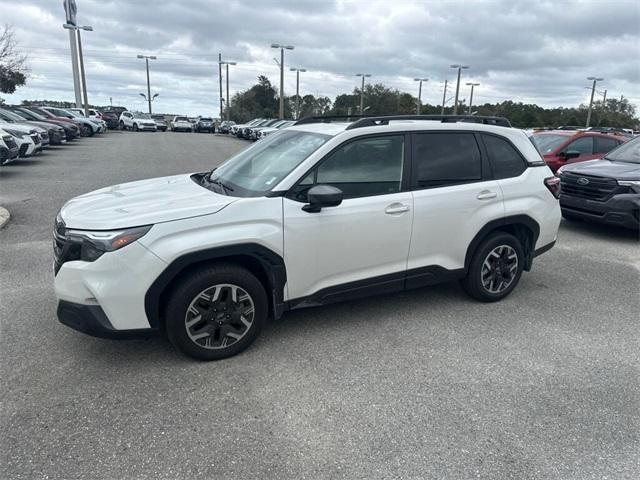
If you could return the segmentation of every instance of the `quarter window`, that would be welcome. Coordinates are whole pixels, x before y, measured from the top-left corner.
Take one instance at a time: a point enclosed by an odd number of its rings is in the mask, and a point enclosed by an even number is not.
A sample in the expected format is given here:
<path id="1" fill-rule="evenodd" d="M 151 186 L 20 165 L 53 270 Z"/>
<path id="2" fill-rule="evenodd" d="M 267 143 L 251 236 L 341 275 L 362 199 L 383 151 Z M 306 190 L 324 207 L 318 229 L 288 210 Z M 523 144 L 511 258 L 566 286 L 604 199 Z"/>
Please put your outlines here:
<path id="1" fill-rule="evenodd" d="M 516 177 L 523 173 L 526 168 L 523 158 L 521 156 L 509 142 L 504 139 L 491 135 L 482 135 L 483 140 L 491 163 L 495 179 L 500 179 Z"/>
<path id="2" fill-rule="evenodd" d="M 572 142 L 566 147 L 565 151 L 578 151 L 582 155 L 591 155 L 593 152 L 593 137 L 582 137 Z"/>
<path id="3" fill-rule="evenodd" d="M 415 134 L 413 138 L 413 184 L 414 188 L 429 188 L 480 181 L 482 176 L 481 154 L 473 133 L 426 133 L 422 134 Z"/>

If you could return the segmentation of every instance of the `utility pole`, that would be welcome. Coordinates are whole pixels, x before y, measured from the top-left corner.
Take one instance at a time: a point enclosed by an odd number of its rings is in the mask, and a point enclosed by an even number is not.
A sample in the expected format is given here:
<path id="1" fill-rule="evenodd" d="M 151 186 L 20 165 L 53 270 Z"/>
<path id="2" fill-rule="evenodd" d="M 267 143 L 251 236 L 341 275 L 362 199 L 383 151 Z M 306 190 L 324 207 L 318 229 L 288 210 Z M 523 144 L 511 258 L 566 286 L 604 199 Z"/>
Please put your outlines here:
<path id="1" fill-rule="evenodd" d="M 471 86 L 470 99 L 468 109 L 468 115 L 471 115 L 472 103 L 473 101 L 474 87 L 480 85 L 479 83 L 478 83 L 469 82 L 465 84 L 468 86 Z"/>
<path id="2" fill-rule="evenodd" d="M 416 115 L 420 115 L 421 111 L 421 101 L 422 83 L 427 81 L 430 79 L 426 78 L 414 78 L 414 81 L 418 81 L 419 83 L 419 88 L 417 104 L 416 109 Z"/>
<path id="3" fill-rule="evenodd" d="M 279 48 L 281 52 L 280 61 L 280 90 L 279 113 L 279 118 L 284 120 L 284 49 L 293 50 L 295 47 L 291 45 L 287 45 L 272 43 L 270 48 Z"/>
<path id="4" fill-rule="evenodd" d="M 220 58 L 219 62 L 219 66 L 224 65 L 226 66 L 226 102 L 227 120 L 230 120 L 230 115 L 229 92 L 229 65 L 235 65 L 238 63 L 234 62 L 222 61 Z M 220 78 L 220 84 L 222 89 L 222 82 Z M 220 114 L 222 120 L 222 109 Z M 222 98 L 222 90 L 221 91 L 221 100 Z M 222 100 L 221 101 L 222 106 Z"/>
<path id="5" fill-rule="evenodd" d="M 294 68 L 290 68 L 290 71 L 295 71 L 296 73 L 296 120 L 300 119 L 299 118 L 300 112 L 300 105 L 299 84 L 299 76 L 300 72 L 306 72 L 306 69 Z"/>
<path id="6" fill-rule="evenodd" d="M 458 107 L 459 90 L 461 77 L 461 70 L 463 69 L 467 69 L 470 67 L 467 65 L 462 65 L 454 64 L 449 67 L 457 69 L 457 78 L 455 98 L 453 115 L 457 115 Z"/>
<path id="7" fill-rule="evenodd" d="M 149 59 L 154 60 L 158 57 L 155 56 L 137 55 L 137 58 L 141 59 L 145 59 L 146 65 L 147 87 L 147 92 L 148 110 L 150 115 L 152 112 L 151 101 L 152 103 L 152 98 L 150 94 L 150 86 L 149 63 Z"/>
<path id="8" fill-rule="evenodd" d="M 219 90 L 220 118 L 222 122 L 223 114 L 223 102 L 222 81 L 222 60 L 221 53 L 219 53 L 219 63 L 218 61 L 219 67 Z"/>
<path id="9" fill-rule="evenodd" d="M 590 125 L 591 116 L 592 110 L 592 106 L 596 87 L 596 83 L 599 81 L 603 81 L 604 79 L 603 78 L 593 77 L 588 77 L 587 79 L 593 81 L 592 86 L 590 100 L 587 117 L 586 124 L 587 129 Z"/>
<path id="10" fill-rule="evenodd" d="M 449 80 L 445 79 L 443 97 L 442 104 L 441 115 L 444 115 L 446 99 L 448 85 L 448 81 Z"/>
<path id="11" fill-rule="evenodd" d="M 361 89 L 360 108 L 359 106 L 360 111 L 360 115 L 364 115 L 364 94 L 365 78 L 373 76 L 371 74 L 361 73 L 357 73 L 356 76 L 361 77 L 362 77 Z"/>

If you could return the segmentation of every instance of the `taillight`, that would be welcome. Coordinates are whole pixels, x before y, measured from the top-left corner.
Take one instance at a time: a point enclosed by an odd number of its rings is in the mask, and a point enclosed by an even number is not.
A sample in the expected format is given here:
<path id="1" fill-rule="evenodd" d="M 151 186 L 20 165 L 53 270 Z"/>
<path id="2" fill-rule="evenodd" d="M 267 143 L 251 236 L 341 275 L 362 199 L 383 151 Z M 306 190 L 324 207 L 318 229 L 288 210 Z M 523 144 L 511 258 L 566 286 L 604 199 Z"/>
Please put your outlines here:
<path id="1" fill-rule="evenodd" d="M 561 181 L 559 177 L 554 176 L 552 177 L 545 178 L 544 183 L 545 185 L 556 199 L 559 198 L 561 190 Z"/>

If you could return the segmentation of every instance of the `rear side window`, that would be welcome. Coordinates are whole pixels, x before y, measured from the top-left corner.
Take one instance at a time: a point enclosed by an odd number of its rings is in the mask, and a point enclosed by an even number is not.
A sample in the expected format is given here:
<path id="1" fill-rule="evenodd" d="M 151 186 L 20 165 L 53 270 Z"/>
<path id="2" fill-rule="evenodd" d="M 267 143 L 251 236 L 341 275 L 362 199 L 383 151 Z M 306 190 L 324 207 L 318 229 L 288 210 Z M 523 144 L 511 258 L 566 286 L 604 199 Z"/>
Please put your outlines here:
<path id="1" fill-rule="evenodd" d="M 525 161 L 516 149 L 506 140 L 496 136 L 483 134 L 482 136 L 493 171 L 494 179 L 500 179 L 516 177 L 522 174 L 526 168 Z"/>
<path id="2" fill-rule="evenodd" d="M 581 137 L 574 141 L 569 144 L 565 149 L 565 151 L 577 151 L 581 154 L 590 155 L 593 153 L 593 137 Z"/>
<path id="3" fill-rule="evenodd" d="M 594 153 L 607 153 L 611 150 L 617 147 L 620 144 L 615 139 L 603 137 L 596 137 L 595 142 Z"/>
<path id="4" fill-rule="evenodd" d="M 480 181 L 482 177 L 482 164 L 480 151 L 474 133 L 437 133 L 420 133 L 413 136 L 413 156 L 412 184 L 414 188 L 431 188 Z"/>

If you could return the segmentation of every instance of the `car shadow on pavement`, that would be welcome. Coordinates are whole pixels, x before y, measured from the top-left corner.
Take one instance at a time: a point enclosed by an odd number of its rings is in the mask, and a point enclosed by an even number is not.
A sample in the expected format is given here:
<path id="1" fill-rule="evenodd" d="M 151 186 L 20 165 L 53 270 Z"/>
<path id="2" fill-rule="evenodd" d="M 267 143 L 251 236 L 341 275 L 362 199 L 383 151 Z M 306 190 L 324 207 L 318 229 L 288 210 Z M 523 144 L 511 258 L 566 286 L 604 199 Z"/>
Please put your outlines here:
<path id="1" fill-rule="evenodd" d="M 570 220 L 562 219 L 562 229 L 568 230 L 573 232 L 592 236 L 602 240 L 609 240 L 613 239 L 620 240 L 626 243 L 637 242 L 640 240 L 640 230 L 635 230 L 594 222 L 578 220 Z"/>

